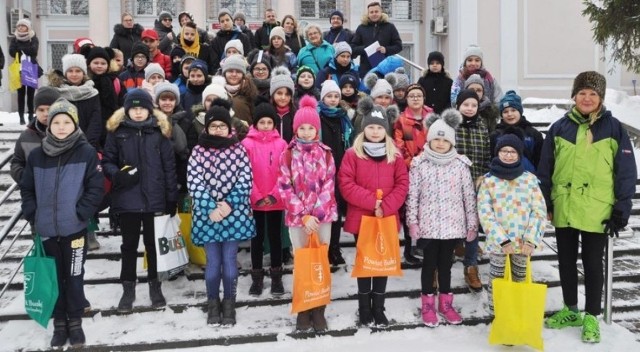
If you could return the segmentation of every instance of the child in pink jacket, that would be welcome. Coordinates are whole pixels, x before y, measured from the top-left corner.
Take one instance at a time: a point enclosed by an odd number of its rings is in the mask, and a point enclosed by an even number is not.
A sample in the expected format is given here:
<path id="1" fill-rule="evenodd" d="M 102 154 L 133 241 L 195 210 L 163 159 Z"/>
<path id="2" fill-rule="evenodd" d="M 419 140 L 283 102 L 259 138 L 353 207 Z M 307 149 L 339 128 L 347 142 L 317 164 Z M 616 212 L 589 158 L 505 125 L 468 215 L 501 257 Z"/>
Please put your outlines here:
<path id="1" fill-rule="evenodd" d="M 410 186 L 407 201 L 407 221 L 411 237 L 417 240 L 418 246 L 423 249 L 424 255 L 421 278 L 422 302 L 422 317 L 424 324 L 430 327 L 439 326 L 437 312 L 450 324 L 460 324 L 463 320 L 453 306 L 453 294 L 451 290 L 451 271 L 453 250 L 457 241 L 464 238 L 469 242 L 477 238 L 478 218 L 476 207 L 476 194 L 469 167 L 471 163 L 467 157 L 456 152 L 455 128 L 462 122 L 462 115 L 453 109 L 443 111 L 442 117 L 432 113 L 425 124 L 428 129 L 427 140 L 423 153 L 413 159 L 410 171 Z M 437 270 L 439 295 L 433 285 L 434 270 Z M 438 310 L 436 311 L 436 294 L 438 299 Z"/>
<path id="2" fill-rule="evenodd" d="M 255 107 L 251 126 L 247 135 L 241 142 L 247 151 L 253 171 L 253 184 L 250 196 L 251 206 L 254 212 L 257 236 L 253 237 L 251 241 L 252 283 L 248 293 L 253 296 L 261 295 L 263 287 L 264 272 L 262 266 L 264 250 L 263 246 L 265 235 L 268 239 L 271 252 L 271 267 L 270 271 L 271 283 L 271 295 L 276 296 L 284 295 L 284 288 L 282 282 L 282 244 L 280 232 L 284 207 L 279 191 L 278 178 L 280 156 L 287 146 L 286 142 L 281 137 L 278 131 L 280 119 L 273 105 L 266 103 L 260 103 Z"/>
<path id="3" fill-rule="evenodd" d="M 330 148 L 320 142 L 320 118 L 317 111 L 317 101 L 312 96 L 305 96 L 300 99 L 300 106 L 294 117 L 293 126 L 296 135 L 280 158 L 280 173 L 278 181 L 281 196 L 285 206 L 285 224 L 288 228 L 292 245 L 295 249 L 307 247 L 310 233 L 317 233 L 321 243 L 328 245 L 331 237 L 331 223 L 337 220 L 337 207 L 334 192 L 334 178 L 336 170 Z M 311 329 L 312 325 L 316 332 L 327 330 L 327 325 L 324 313 L 326 306 L 322 306 L 298 314 L 296 326 L 297 330 L 304 331 Z"/>
<path id="4" fill-rule="evenodd" d="M 347 213 L 344 225 L 344 231 L 355 234 L 356 242 L 360 236 L 375 236 L 375 233 L 359 233 L 362 216 L 375 216 L 380 217 L 395 216 L 398 232 L 400 228 L 399 209 L 404 203 L 408 191 L 409 183 L 407 168 L 401 155 L 393 142 L 393 137 L 386 135 L 389 126 L 380 107 L 375 107 L 363 119 L 363 132 L 356 137 L 352 148 L 348 149 L 343 158 L 338 174 L 339 188 L 347 203 Z M 385 326 L 389 324 L 388 320 L 384 313 L 384 304 L 387 280 L 386 276 L 357 278 L 358 287 L 359 317 L 360 324 L 364 326 L 369 325 L 373 322 L 378 326 Z M 377 190 L 382 190 L 382 200 L 377 200 Z"/>

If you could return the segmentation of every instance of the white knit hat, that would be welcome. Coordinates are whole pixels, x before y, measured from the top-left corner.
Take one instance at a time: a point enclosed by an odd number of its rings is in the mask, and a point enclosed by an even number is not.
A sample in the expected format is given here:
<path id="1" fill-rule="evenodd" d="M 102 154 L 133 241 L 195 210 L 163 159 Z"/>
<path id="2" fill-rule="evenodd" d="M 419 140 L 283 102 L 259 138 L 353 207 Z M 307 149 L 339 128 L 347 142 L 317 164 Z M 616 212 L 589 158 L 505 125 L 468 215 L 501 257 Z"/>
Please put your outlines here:
<path id="1" fill-rule="evenodd" d="M 83 71 L 86 76 L 87 74 L 87 68 L 86 59 L 84 55 L 78 54 L 67 54 L 62 57 L 63 71 L 64 75 L 70 68 L 74 67 L 78 67 Z"/>
<path id="2" fill-rule="evenodd" d="M 155 63 L 150 63 L 145 67 L 144 71 L 145 75 L 145 80 L 148 81 L 150 77 L 154 74 L 160 74 L 165 80 L 165 72 L 160 65 L 161 64 Z"/>
<path id="3" fill-rule="evenodd" d="M 370 92 L 371 97 L 375 99 L 376 98 L 383 95 L 387 95 L 393 97 L 393 89 L 390 83 L 385 79 L 378 79 L 375 84 L 375 85 L 371 90 L 371 94 Z"/>
<path id="4" fill-rule="evenodd" d="M 270 81 L 270 96 L 272 96 L 278 89 L 283 87 L 287 88 L 293 96 L 295 89 L 294 83 L 291 77 L 291 72 L 284 66 L 277 66 L 273 71 Z"/>
<path id="5" fill-rule="evenodd" d="M 283 39 L 284 40 L 286 40 L 286 36 L 283 27 L 279 26 L 276 26 L 271 29 L 269 37 L 269 42 L 271 42 L 271 39 L 275 36 L 277 36 Z"/>
<path id="6" fill-rule="evenodd" d="M 474 44 L 473 44 L 466 48 L 466 49 L 464 53 L 464 61 L 465 61 L 471 56 L 476 56 L 483 60 L 483 53 L 482 48 Z"/>
<path id="7" fill-rule="evenodd" d="M 224 51 L 226 53 L 228 48 L 232 47 L 236 49 L 240 54 L 244 56 L 244 47 L 242 43 L 239 39 L 232 39 L 227 42 L 225 46 Z"/>
<path id="8" fill-rule="evenodd" d="M 165 92 L 171 92 L 175 97 L 176 102 L 176 106 L 180 104 L 180 94 L 178 86 L 174 84 L 167 81 L 164 81 L 159 83 L 155 85 L 154 90 L 155 99 L 155 103 L 158 104 L 159 102 L 160 95 Z"/>
<path id="9" fill-rule="evenodd" d="M 323 100 L 326 95 L 332 92 L 335 92 L 341 95 L 341 91 L 338 85 L 335 81 L 331 79 L 327 79 L 322 83 L 321 94 L 321 101 Z"/>
<path id="10" fill-rule="evenodd" d="M 205 101 L 208 96 L 213 95 L 224 100 L 228 100 L 228 96 L 227 92 L 224 87 L 225 81 L 221 76 L 215 76 L 211 83 L 203 90 L 202 95 L 202 101 L 203 107 Z M 222 78 L 222 80 L 216 79 L 218 77 Z"/>

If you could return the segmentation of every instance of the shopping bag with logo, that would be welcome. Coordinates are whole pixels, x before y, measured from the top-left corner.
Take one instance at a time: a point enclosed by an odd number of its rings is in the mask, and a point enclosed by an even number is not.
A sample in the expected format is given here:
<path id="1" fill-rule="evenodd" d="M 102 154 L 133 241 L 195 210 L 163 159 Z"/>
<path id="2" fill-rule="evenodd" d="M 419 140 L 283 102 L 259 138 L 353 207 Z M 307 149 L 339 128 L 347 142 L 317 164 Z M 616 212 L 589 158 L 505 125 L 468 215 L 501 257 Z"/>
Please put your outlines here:
<path id="1" fill-rule="evenodd" d="M 21 71 L 21 65 L 19 57 L 19 54 L 16 53 L 14 61 L 10 64 L 8 69 L 9 71 L 9 88 L 11 92 L 15 92 L 22 87 L 20 69 Z"/>
<path id="2" fill-rule="evenodd" d="M 180 272 L 187 266 L 189 260 L 185 242 L 181 233 L 178 222 L 178 218 L 167 215 L 154 216 L 154 225 L 158 280 L 162 281 L 166 280 Z"/>
<path id="3" fill-rule="evenodd" d="M 202 266 L 206 266 L 206 255 L 203 247 L 200 247 L 193 244 L 191 236 L 192 220 L 192 207 L 191 198 L 189 195 L 185 195 L 183 199 L 179 201 L 179 205 L 177 214 L 180 219 L 180 230 L 184 239 L 188 253 L 190 262 L 196 265 Z"/>
<path id="4" fill-rule="evenodd" d="M 38 64 L 34 62 L 30 57 L 26 55 L 22 55 L 21 68 L 21 81 L 22 85 L 36 89 L 38 88 L 38 80 L 39 74 L 38 70 L 39 70 Z"/>
<path id="5" fill-rule="evenodd" d="M 325 244 L 320 245 L 317 233 L 310 234 L 308 247 L 296 249 L 294 256 L 292 306 L 291 313 L 296 313 L 309 310 L 317 307 L 326 305 L 330 303 L 331 295 L 331 276 L 328 258 L 328 246 Z"/>
<path id="6" fill-rule="evenodd" d="M 40 235 L 36 234 L 34 240 L 34 245 L 32 251 L 24 258 L 24 293 L 25 309 L 28 315 L 46 329 L 51 316 L 53 311 L 59 294 L 57 276 L 56 263 L 54 258 L 46 256 Z"/>
<path id="7" fill-rule="evenodd" d="M 398 235 L 396 218 L 395 215 L 382 218 L 370 216 L 363 216 L 361 222 L 357 243 L 355 262 L 351 277 L 402 276 Z"/>
<path id="8" fill-rule="evenodd" d="M 539 350 L 544 350 L 542 334 L 547 286 L 543 284 L 532 283 L 530 258 L 527 259 L 525 282 L 513 282 L 511 275 L 511 265 L 509 256 L 507 254 L 504 278 L 497 278 L 493 280 L 493 296 L 495 317 L 491 326 L 489 338 L 489 344 L 522 345 L 528 345 Z"/>

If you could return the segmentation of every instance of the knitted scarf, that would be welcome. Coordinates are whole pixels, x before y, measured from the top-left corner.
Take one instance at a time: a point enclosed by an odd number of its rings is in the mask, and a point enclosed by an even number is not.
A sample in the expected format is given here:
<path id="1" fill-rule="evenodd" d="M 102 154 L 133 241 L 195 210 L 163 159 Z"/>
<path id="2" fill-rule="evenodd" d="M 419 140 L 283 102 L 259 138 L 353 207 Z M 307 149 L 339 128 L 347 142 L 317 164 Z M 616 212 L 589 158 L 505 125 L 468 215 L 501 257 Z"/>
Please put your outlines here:
<path id="1" fill-rule="evenodd" d="M 94 88 L 94 83 L 92 80 L 88 80 L 83 84 L 79 86 L 69 85 L 68 83 L 64 83 L 59 87 L 57 89 L 61 96 L 70 101 L 82 101 L 93 97 L 99 94 L 98 90 Z"/>
<path id="2" fill-rule="evenodd" d="M 207 134 L 205 130 L 198 138 L 198 144 L 205 148 L 224 149 L 229 147 L 239 142 L 238 138 L 234 135 L 230 135 L 226 137 L 211 135 Z"/>
<path id="3" fill-rule="evenodd" d="M 329 107 L 323 102 L 319 102 L 318 107 L 318 111 L 321 116 L 326 117 L 330 119 L 340 119 L 343 136 L 344 137 L 345 149 L 349 148 L 350 144 L 351 137 L 353 130 L 353 126 L 345 110 L 339 107 Z"/>
<path id="4" fill-rule="evenodd" d="M 114 77 L 111 73 L 107 73 L 99 75 L 93 74 L 92 81 L 94 82 L 96 89 L 99 93 L 100 103 L 101 101 L 101 107 L 106 107 L 110 108 L 110 111 L 115 111 L 118 107 L 118 100 L 115 91 L 113 81 Z"/>
<path id="5" fill-rule="evenodd" d="M 446 153 L 439 153 L 431 149 L 427 142 L 424 146 L 424 157 L 435 164 L 440 165 L 445 165 L 449 163 L 458 157 L 457 150 L 453 147 Z"/>
<path id="6" fill-rule="evenodd" d="M 35 32 L 32 30 L 30 30 L 26 32 L 20 32 L 17 30 L 15 30 L 14 33 L 16 40 L 24 42 L 30 41 L 35 35 Z"/>
<path id="7" fill-rule="evenodd" d="M 86 139 L 80 128 L 76 126 L 76 129 L 70 135 L 63 139 L 59 139 L 52 134 L 48 128 L 45 137 L 42 142 L 42 146 L 43 152 L 47 155 L 51 157 L 56 157 L 64 153 L 69 150 L 81 139 L 86 140 Z"/>
<path id="8" fill-rule="evenodd" d="M 186 26 L 182 28 L 182 32 L 180 36 L 180 45 L 187 55 L 190 55 L 197 58 L 199 57 L 200 49 L 200 40 L 198 31 L 196 29 L 195 38 L 193 41 L 188 41 L 184 39 L 184 30 Z"/>
<path id="9" fill-rule="evenodd" d="M 363 148 L 365 153 L 369 156 L 375 158 L 381 157 L 385 157 L 387 153 L 386 148 L 386 143 L 382 142 L 375 143 L 373 142 L 363 142 Z"/>
<path id="10" fill-rule="evenodd" d="M 520 176 L 525 171 L 520 158 L 517 162 L 509 164 L 502 162 L 498 157 L 494 157 L 490 164 L 490 174 L 495 176 L 501 179 L 512 180 Z"/>

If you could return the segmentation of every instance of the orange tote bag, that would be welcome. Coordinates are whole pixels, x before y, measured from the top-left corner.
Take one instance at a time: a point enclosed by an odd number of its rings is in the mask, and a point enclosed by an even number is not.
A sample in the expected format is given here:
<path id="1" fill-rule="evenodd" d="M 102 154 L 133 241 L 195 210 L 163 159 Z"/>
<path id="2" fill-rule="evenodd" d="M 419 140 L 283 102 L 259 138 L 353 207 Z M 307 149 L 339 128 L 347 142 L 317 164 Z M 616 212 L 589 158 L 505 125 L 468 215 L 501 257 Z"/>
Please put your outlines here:
<path id="1" fill-rule="evenodd" d="M 398 235 L 396 217 L 395 215 L 382 218 L 370 216 L 363 216 L 362 218 L 357 242 L 355 262 L 351 276 L 356 278 L 365 277 L 373 277 L 402 276 L 399 242 Z"/>
<path id="2" fill-rule="evenodd" d="M 291 313 L 298 313 L 329 304 L 331 299 L 331 278 L 330 265 L 328 259 L 328 246 L 325 244 L 320 244 L 317 233 L 310 234 L 308 247 L 296 249 L 294 256 L 293 281 L 292 306 Z"/>

